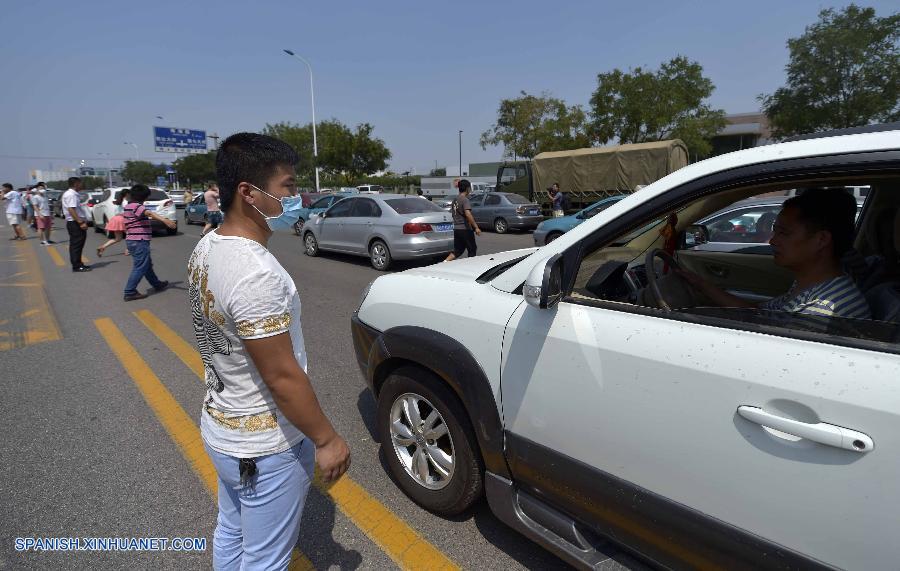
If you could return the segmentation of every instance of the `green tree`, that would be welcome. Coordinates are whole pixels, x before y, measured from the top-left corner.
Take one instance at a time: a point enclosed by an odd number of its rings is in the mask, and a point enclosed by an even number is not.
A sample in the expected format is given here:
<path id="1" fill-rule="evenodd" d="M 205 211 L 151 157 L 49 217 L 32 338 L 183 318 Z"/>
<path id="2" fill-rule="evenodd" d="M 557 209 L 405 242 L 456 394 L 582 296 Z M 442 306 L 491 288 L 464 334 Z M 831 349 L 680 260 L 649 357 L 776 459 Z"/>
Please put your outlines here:
<path id="1" fill-rule="evenodd" d="M 442 177 L 446 176 L 446 170 L 445 166 L 440 168 L 436 168 L 431 170 L 429 174 L 429 176 L 434 177 Z"/>
<path id="2" fill-rule="evenodd" d="M 531 158 L 539 153 L 546 151 L 567 150 L 591 146 L 587 132 L 586 115 L 580 106 L 567 106 L 565 102 L 545 92 L 538 96 L 528 94 L 522 90 L 518 98 L 501 100 L 496 123 L 481 135 L 480 144 L 483 150 L 490 145 L 504 145 L 506 155 L 513 157 Z"/>
<path id="3" fill-rule="evenodd" d="M 684 141 L 693 155 L 706 156 L 711 150 L 709 139 L 725 126 L 724 111 L 713 109 L 705 102 L 714 90 L 713 83 L 703 75 L 702 66 L 680 55 L 660 66 L 659 70 L 648 70 L 638 67 L 626 73 L 618 69 L 598 75 L 598 86 L 591 98 L 591 134 L 596 142 L 604 144 L 614 139 L 621 143 L 640 143 L 678 138 Z"/>
<path id="4" fill-rule="evenodd" d="M 155 165 L 146 161 L 130 161 L 125 161 L 125 165 L 121 172 L 123 179 L 136 183 L 147 184 L 154 184 L 159 176 L 164 176 L 166 170 L 163 165 Z"/>
<path id="5" fill-rule="evenodd" d="M 173 168 L 176 172 L 179 179 L 183 181 L 189 180 L 194 183 L 201 182 L 213 181 L 216 175 L 215 170 L 215 165 L 216 151 L 199 154 L 191 154 L 183 156 L 173 162 Z"/>
<path id="6" fill-rule="evenodd" d="M 759 96 L 772 126 L 774 138 L 778 139 L 797 134 L 864 125 L 874 122 L 888 122 L 900 119 L 900 12 L 884 17 L 877 17 L 874 9 L 851 5 L 838 12 L 833 9 L 822 10 L 816 23 L 807 27 L 803 36 L 787 40 L 791 61 L 786 65 L 787 83 L 772 94 Z"/>
<path id="7" fill-rule="evenodd" d="M 348 184 L 354 180 L 384 169 L 392 154 L 383 141 L 373 136 L 374 127 L 367 123 L 360 124 L 353 131 L 335 118 L 317 123 L 318 164 L 320 169 L 320 177 L 341 181 Z M 281 139 L 291 145 L 298 153 L 300 160 L 297 168 L 298 176 L 305 181 L 314 179 L 312 132 L 311 124 L 301 125 L 284 122 L 273 124 L 267 124 L 262 133 Z"/>

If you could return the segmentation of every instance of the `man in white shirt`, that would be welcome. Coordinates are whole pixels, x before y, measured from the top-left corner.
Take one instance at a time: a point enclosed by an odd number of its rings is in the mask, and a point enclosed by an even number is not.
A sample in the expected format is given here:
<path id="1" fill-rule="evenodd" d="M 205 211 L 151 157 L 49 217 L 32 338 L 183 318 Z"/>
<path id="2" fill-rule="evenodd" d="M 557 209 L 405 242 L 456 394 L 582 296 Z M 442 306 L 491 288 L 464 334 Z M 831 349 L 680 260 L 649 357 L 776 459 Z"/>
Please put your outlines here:
<path id="1" fill-rule="evenodd" d="M 325 482 L 339 478 L 350 467 L 349 449 L 321 410 L 307 373 L 307 360 L 301 325 L 301 303 L 293 280 L 266 247 L 274 228 L 291 230 L 303 202 L 296 194 L 295 166 L 300 159 L 289 145 L 274 138 L 251 133 L 238 133 L 226 139 L 217 153 L 216 168 L 222 208 L 227 214 L 223 224 L 200 239 L 189 260 L 189 295 L 195 333 L 204 368 L 207 391 L 201 411 L 201 436 L 218 474 L 219 513 L 213 543 L 213 565 L 215 569 L 286 569 L 298 537 L 303 507 L 317 463 Z"/>
<path id="2" fill-rule="evenodd" d="M 87 210 L 81 203 L 80 191 L 82 187 L 82 183 L 79 177 L 70 177 L 68 181 L 69 189 L 61 196 L 61 204 L 66 220 L 66 225 L 69 236 L 69 254 L 73 272 L 88 272 L 92 270 L 82 262 L 82 254 L 87 234 Z"/>
<path id="3" fill-rule="evenodd" d="M 9 240 L 26 240 L 24 229 L 21 228 L 22 220 L 22 194 L 14 189 L 13 185 L 9 183 L 3 183 L 3 198 L 6 203 L 6 216 L 8 224 L 13 228 L 14 236 Z"/>
<path id="4" fill-rule="evenodd" d="M 46 189 L 44 182 L 39 182 L 36 186 L 31 200 L 34 210 L 34 215 L 37 229 L 41 236 L 41 245 L 55 244 L 50 238 L 52 228 L 52 219 L 50 211 L 49 202 L 45 195 Z"/>

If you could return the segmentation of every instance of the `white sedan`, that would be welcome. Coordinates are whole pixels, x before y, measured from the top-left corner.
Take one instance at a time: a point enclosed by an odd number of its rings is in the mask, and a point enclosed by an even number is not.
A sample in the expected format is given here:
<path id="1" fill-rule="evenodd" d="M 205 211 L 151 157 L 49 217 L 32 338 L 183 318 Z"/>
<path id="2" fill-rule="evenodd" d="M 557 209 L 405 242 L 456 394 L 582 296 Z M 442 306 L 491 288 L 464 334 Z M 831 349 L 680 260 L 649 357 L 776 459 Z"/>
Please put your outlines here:
<path id="1" fill-rule="evenodd" d="M 166 227 L 162 222 L 151 220 L 153 230 L 164 230 L 170 235 L 175 235 L 177 231 L 177 222 L 176 207 L 172 198 L 163 190 L 150 187 L 151 193 L 149 197 L 144 203 L 145 207 L 163 217 L 168 218 L 176 223 L 176 227 L 171 229 Z M 122 212 L 123 205 L 117 205 L 113 203 L 124 190 L 128 190 L 129 187 L 112 187 L 105 190 L 99 202 L 92 207 L 92 215 L 95 231 L 99 233 L 106 231 L 106 225 L 109 219 Z"/>

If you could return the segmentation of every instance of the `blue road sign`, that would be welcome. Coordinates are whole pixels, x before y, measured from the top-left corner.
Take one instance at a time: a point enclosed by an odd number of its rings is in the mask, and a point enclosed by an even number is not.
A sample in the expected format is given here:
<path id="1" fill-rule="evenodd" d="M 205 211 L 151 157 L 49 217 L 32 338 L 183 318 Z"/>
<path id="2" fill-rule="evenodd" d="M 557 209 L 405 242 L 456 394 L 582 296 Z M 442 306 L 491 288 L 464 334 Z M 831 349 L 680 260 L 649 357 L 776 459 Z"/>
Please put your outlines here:
<path id="1" fill-rule="evenodd" d="M 154 133 L 155 149 L 157 152 L 180 153 L 205 153 L 207 150 L 207 139 L 205 131 L 178 128 L 162 127 L 154 127 Z"/>
<path id="2" fill-rule="evenodd" d="M 158 176 L 157 178 L 156 185 L 161 188 L 163 188 L 167 185 L 167 180 L 165 176 Z"/>

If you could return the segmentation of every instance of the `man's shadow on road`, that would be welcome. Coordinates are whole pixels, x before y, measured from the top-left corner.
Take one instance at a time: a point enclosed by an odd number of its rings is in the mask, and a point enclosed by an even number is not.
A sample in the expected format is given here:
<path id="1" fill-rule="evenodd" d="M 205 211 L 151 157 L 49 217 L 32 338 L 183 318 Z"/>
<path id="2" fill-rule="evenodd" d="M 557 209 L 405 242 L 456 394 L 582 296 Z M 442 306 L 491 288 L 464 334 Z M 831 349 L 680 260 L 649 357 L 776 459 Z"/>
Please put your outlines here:
<path id="1" fill-rule="evenodd" d="M 359 568 L 362 564 L 362 556 L 358 551 L 345 548 L 333 538 L 335 524 L 336 508 L 334 502 L 315 486 L 311 486 L 303 512 L 299 540 L 297 546 L 302 553 L 307 556 L 315 569 L 328 569 L 332 567 L 354 570 Z"/>

